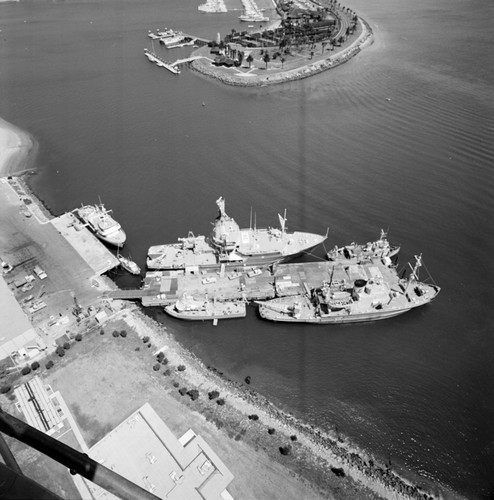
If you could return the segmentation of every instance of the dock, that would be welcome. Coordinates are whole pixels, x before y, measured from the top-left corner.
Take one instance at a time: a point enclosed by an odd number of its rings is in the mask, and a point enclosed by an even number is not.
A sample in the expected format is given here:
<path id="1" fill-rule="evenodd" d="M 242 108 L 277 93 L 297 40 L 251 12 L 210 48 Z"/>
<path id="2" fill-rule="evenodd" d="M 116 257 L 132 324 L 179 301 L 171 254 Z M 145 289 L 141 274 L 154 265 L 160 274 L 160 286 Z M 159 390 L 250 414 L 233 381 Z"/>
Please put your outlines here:
<path id="1" fill-rule="evenodd" d="M 367 264 L 351 265 L 336 261 L 326 261 L 286 264 L 264 267 L 240 267 L 236 269 L 226 268 L 199 271 L 195 267 L 193 272 L 181 271 L 153 271 L 146 274 L 142 289 L 110 291 L 107 298 L 141 300 L 143 307 L 153 307 L 173 304 L 186 293 L 199 300 L 233 301 L 242 300 L 246 301 L 265 300 L 284 296 L 303 295 L 325 283 L 337 280 L 349 287 L 357 278 L 369 279 L 377 272 L 388 284 L 396 284 L 399 280 L 396 269 L 379 259 L 372 259 Z"/>

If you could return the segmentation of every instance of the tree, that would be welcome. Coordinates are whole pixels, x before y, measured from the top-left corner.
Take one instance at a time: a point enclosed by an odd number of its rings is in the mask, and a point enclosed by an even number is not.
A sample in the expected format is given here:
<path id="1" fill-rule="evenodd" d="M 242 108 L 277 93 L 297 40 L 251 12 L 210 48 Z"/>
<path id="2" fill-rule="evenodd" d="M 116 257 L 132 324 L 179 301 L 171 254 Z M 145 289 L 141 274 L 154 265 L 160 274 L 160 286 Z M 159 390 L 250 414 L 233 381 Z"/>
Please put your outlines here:
<path id="1" fill-rule="evenodd" d="M 249 64 L 249 68 L 251 67 L 251 63 L 255 60 L 254 59 L 251 53 L 250 52 L 246 59 L 247 63 Z"/>
<path id="2" fill-rule="evenodd" d="M 322 49 L 322 54 L 324 54 L 325 47 L 327 44 L 328 43 L 324 41 L 321 43 Z"/>
<path id="3" fill-rule="evenodd" d="M 282 68 L 283 70 L 284 61 L 285 63 L 285 58 L 283 57 L 281 57 Z"/>
<path id="4" fill-rule="evenodd" d="M 263 61 L 265 62 L 266 68 L 267 69 L 269 61 L 270 61 L 270 57 L 268 52 L 266 51 L 263 56 Z"/>

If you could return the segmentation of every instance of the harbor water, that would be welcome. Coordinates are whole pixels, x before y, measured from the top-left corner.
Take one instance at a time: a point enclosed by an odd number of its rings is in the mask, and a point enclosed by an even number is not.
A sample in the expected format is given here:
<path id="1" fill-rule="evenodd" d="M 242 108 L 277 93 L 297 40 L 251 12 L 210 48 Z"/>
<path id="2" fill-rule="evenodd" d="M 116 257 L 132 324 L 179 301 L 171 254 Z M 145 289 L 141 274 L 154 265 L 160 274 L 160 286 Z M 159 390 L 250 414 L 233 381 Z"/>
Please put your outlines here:
<path id="1" fill-rule="evenodd" d="M 492 57 L 492 24 L 494 5 L 491 1 L 353 0 L 348 5 L 369 22 L 375 34 L 375 43 L 346 64 L 328 72 L 277 87 L 232 88 L 185 69 L 177 76 L 148 62 L 142 50 L 152 46 L 147 31 L 167 27 L 210 39 L 241 28 L 237 11 L 215 15 L 200 13 L 192 0 L 124 0 L 48 2 L 23 0 L 15 3 L 0 3 L 0 116 L 33 135 L 40 145 L 31 186 L 55 215 L 102 200 L 128 233 L 125 251 L 143 268 L 148 246 L 174 241 L 191 230 L 196 234 L 208 234 L 217 212 L 214 200 L 223 195 L 227 212 L 242 226 L 248 226 L 252 206 L 258 227 L 275 226 L 286 207 L 289 229 L 325 233 L 329 227 L 327 247 L 377 239 L 381 228 L 388 230 L 390 242 L 401 244 L 400 267 L 421 252 L 427 269 L 442 290 L 436 302 L 393 319 L 368 324 L 309 326 L 261 322 L 254 307 L 248 307 L 248 318 L 211 324 L 180 323 L 157 310 L 148 312 L 168 325 L 178 339 L 207 363 L 240 382 L 249 374 L 252 388 L 309 423 L 340 433 L 418 482 L 438 483 L 470 499 L 494 497 L 494 365 L 493 361 L 494 241 L 492 234 L 494 174 L 494 63 Z M 190 48 L 172 50 L 154 46 L 168 61 L 189 55 Z M 119 278 L 121 286 L 140 286 L 131 276 Z M 319 248 L 311 258 L 322 258 L 325 248 Z"/>

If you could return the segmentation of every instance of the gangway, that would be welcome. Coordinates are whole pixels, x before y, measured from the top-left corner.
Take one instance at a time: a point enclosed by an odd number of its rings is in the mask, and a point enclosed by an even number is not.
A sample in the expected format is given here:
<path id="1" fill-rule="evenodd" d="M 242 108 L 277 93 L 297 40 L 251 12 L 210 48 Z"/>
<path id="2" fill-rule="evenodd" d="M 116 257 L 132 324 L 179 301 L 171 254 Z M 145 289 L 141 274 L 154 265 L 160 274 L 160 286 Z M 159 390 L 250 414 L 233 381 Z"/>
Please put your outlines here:
<path id="1" fill-rule="evenodd" d="M 105 296 L 112 299 L 123 299 L 127 300 L 138 299 L 142 299 L 145 295 L 154 294 L 150 290 L 142 289 L 130 289 L 128 290 L 113 290 L 106 293 Z"/>

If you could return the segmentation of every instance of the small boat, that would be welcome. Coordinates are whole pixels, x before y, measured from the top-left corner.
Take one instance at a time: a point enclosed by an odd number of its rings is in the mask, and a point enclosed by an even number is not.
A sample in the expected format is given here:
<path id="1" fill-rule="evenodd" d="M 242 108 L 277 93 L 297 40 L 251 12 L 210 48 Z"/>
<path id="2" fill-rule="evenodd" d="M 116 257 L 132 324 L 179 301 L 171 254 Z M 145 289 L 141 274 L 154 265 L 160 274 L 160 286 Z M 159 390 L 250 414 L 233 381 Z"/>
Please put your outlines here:
<path id="1" fill-rule="evenodd" d="M 75 211 L 78 216 L 93 232 L 98 238 L 107 243 L 119 247 L 123 246 L 126 240 L 126 235 L 119 223 L 115 221 L 111 215 L 111 210 L 107 210 L 102 203 L 95 205 L 89 205 L 83 206 L 75 210 Z"/>
<path id="2" fill-rule="evenodd" d="M 119 253 L 117 254 L 117 258 L 119 261 L 121 266 L 130 273 L 134 275 L 138 275 L 142 272 L 140 268 L 135 262 Z"/>
<path id="3" fill-rule="evenodd" d="M 332 250 L 327 253 L 328 260 L 337 261 L 341 260 L 350 263 L 360 263 L 374 258 L 389 259 L 398 253 L 400 249 L 400 246 L 391 246 L 387 239 L 387 233 L 381 229 L 380 238 L 373 242 L 368 242 L 365 244 L 358 244 L 354 243 L 338 248 L 337 246 Z"/>
<path id="4" fill-rule="evenodd" d="M 280 322 L 312 323 L 319 324 L 348 323 L 381 320 L 402 314 L 414 308 L 430 303 L 439 293 L 440 289 L 437 285 L 418 282 L 418 270 L 422 265 L 421 256 L 416 256 L 416 263 L 407 279 L 400 279 L 394 269 L 388 270 L 386 279 L 377 266 L 376 261 L 366 268 L 373 273 L 369 279 L 356 279 L 350 287 L 341 286 L 342 281 L 337 280 L 337 287 L 334 282 L 323 283 L 321 287 L 310 289 L 307 293 L 294 296 L 284 296 L 263 302 L 258 301 L 260 316 L 265 319 Z M 346 269 L 342 264 L 341 268 Z"/>
<path id="5" fill-rule="evenodd" d="M 195 300 L 192 295 L 184 293 L 183 297 L 173 304 L 164 307 L 165 312 L 170 315 L 179 319 L 186 320 L 211 320 L 216 321 L 220 319 L 226 319 L 241 318 L 246 316 L 246 304 L 242 301 L 233 301 L 219 302 L 215 300 Z"/>

